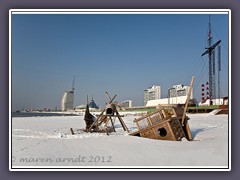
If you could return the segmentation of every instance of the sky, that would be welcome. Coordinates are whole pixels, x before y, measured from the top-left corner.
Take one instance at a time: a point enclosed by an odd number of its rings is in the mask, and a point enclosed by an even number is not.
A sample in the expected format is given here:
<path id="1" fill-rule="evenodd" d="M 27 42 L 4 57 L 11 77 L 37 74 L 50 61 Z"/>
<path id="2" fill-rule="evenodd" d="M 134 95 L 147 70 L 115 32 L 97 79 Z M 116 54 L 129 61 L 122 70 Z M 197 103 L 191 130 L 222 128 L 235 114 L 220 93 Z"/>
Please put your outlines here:
<path id="1" fill-rule="evenodd" d="M 11 25 L 11 60 L 12 110 L 25 109 L 60 108 L 61 100 L 65 90 L 71 90 L 73 80 L 75 75 L 75 106 L 86 103 L 86 96 L 93 97 L 97 105 L 103 107 L 108 101 L 105 90 L 112 96 L 117 95 L 116 101 L 132 100 L 134 106 L 143 105 L 144 90 L 153 85 L 161 85 L 161 98 L 167 97 L 167 89 L 177 84 L 190 85 L 191 76 L 195 76 L 193 96 L 199 101 L 201 97 L 201 84 L 208 82 L 208 56 L 200 57 L 207 46 L 209 14 L 12 14 Z M 227 14 L 211 14 L 211 21 L 213 43 L 221 39 L 222 52 L 221 50 L 222 69 L 220 73 L 221 85 L 221 96 L 228 96 L 228 35 L 229 31 Z"/>

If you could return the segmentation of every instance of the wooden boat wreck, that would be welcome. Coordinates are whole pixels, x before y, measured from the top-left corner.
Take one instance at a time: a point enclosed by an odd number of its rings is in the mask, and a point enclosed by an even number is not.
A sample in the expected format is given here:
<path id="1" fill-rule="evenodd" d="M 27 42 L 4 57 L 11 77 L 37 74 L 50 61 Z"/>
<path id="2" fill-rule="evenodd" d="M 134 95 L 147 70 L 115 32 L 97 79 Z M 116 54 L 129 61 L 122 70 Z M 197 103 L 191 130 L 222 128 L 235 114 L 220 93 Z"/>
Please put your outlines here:
<path id="1" fill-rule="evenodd" d="M 79 129 L 75 130 L 72 128 L 71 127 L 70 131 L 72 135 L 77 134 L 80 132 L 96 132 L 109 134 L 111 132 L 115 132 L 115 130 L 114 123 L 116 119 L 118 119 L 124 131 L 130 132 L 129 131 L 122 118 L 123 116 L 120 115 L 117 109 L 115 103 L 114 105 L 113 101 L 116 96 L 116 94 L 112 99 L 106 91 L 106 95 L 108 96 L 109 100 L 108 104 L 106 106 L 98 116 L 96 117 L 91 114 L 89 110 L 88 99 L 87 102 L 86 108 L 85 112 L 84 119 L 86 125 L 85 129 Z"/>
<path id="2" fill-rule="evenodd" d="M 141 117 L 134 120 L 137 126 L 138 130 L 138 131 L 131 133 L 130 135 L 143 137 L 146 138 L 165 140 L 181 141 L 182 139 L 192 140 L 192 138 L 188 123 L 187 119 L 189 119 L 186 115 L 184 119 L 182 124 L 182 119 L 184 112 L 183 108 L 182 107 L 172 106 L 159 106 L 157 111 L 153 112 Z"/>
<path id="3" fill-rule="evenodd" d="M 188 122 L 189 118 L 186 116 L 186 112 L 187 108 L 190 98 L 192 88 L 193 86 L 194 78 L 193 76 L 191 83 L 189 91 L 186 102 L 184 108 L 178 105 L 158 106 L 156 111 L 145 115 L 141 117 L 133 120 L 137 126 L 138 130 L 129 134 L 133 136 L 138 136 L 146 138 L 165 140 L 181 141 L 185 139 L 192 140 L 192 137 Z M 130 132 L 129 131 L 122 118 L 122 117 L 117 110 L 116 105 L 112 102 L 116 96 L 116 94 L 112 99 L 106 91 L 106 95 L 109 97 L 109 102 L 99 115 L 95 117 L 89 112 L 89 108 L 87 104 L 84 118 L 86 125 L 84 132 L 104 132 L 108 134 L 110 132 L 115 132 L 115 130 L 113 118 L 118 119 L 124 131 Z M 77 131 L 74 131 L 71 127 L 71 134 L 75 135 Z"/>
<path id="4" fill-rule="evenodd" d="M 137 126 L 138 130 L 138 131 L 132 133 L 129 135 L 137 136 L 154 139 L 180 141 L 184 139 L 191 140 L 192 140 L 192 137 L 188 122 L 189 118 L 186 115 L 187 107 L 189 102 L 192 89 L 194 81 L 194 77 L 192 77 L 192 78 L 189 91 L 186 102 L 184 108 L 176 105 L 166 106 L 165 107 L 161 106 L 158 107 L 158 110 L 149 114 L 143 116 L 134 120 Z"/>
<path id="5" fill-rule="evenodd" d="M 107 134 L 110 132 L 115 132 L 115 128 L 114 125 L 115 119 L 118 119 L 120 123 L 123 128 L 123 130 L 129 132 L 129 131 L 122 118 L 122 117 L 117 110 L 116 106 L 113 102 L 113 101 L 116 96 L 116 94 L 112 99 L 106 91 L 106 94 L 109 99 L 109 101 L 105 108 L 102 111 L 97 117 L 94 121 L 90 121 L 91 117 L 90 119 L 84 118 L 85 122 L 91 124 L 89 127 L 87 124 L 86 128 L 87 132 L 106 132 Z M 110 127 L 109 125 L 110 122 Z M 86 116 L 86 113 L 85 114 Z"/>

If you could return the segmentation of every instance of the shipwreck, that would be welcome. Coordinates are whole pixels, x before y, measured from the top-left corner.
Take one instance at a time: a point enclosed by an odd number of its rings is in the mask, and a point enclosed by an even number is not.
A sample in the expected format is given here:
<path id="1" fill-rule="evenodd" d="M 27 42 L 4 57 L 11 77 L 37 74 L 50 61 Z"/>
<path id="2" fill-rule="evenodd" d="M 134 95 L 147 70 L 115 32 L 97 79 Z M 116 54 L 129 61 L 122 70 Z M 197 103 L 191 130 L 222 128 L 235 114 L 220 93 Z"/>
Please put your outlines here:
<path id="1" fill-rule="evenodd" d="M 169 140 L 180 141 L 184 139 L 191 140 L 192 140 L 192 138 L 190 130 L 188 123 L 188 118 L 186 115 L 183 119 L 184 110 L 182 107 L 174 106 L 159 106 L 157 111 L 148 114 L 134 120 L 137 126 L 138 130 L 138 131 L 131 133 L 130 134 L 130 135 L 142 137 L 147 138 L 165 140 Z"/>
<path id="2" fill-rule="evenodd" d="M 115 132 L 114 122 L 118 119 L 124 131 L 128 131 L 129 135 L 142 137 L 147 138 L 163 140 L 169 140 L 178 141 L 187 140 L 191 141 L 192 137 L 190 129 L 188 122 L 189 118 L 186 115 L 187 108 L 189 102 L 194 81 L 194 77 L 193 76 L 191 82 L 189 91 L 186 102 L 184 107 L 176 105 L 158 106 L 156 111 L 142 116 L 133 120 L 134 124 L 135 122 L 138 130 L 130 133 L 127 127 L 122 118 L 123 116 L 119 114 L 118 109 L 117 111 L 116 104 L 112 101 L 116 98 L 116 94 L 112 99 L 106 91 L 106 94 L 109 99 L 109 101 L 99 115 L 95 117 L 89 112 L 88 99 L 87 102 L 84 119 L 86 125 L 85 129 L 80 129 L 81 131 L 93 133 L 91 132 L 103 132 L 107 134 L 111 132 Z M 75 134 L 79 132 L 79 130 L 73 130 L 71 127 L 71 134 Z"/>
<path id="3" fill-rule="evenodd" d="M 116 94 L 112 99 L 106 91 L 106 94 L 109 99 L 109 101 L 106 106 L 101 112 L 98 116 L 97 114 L 96 117 L 90 113 L 89 108 L 88 101 L 88 97 L 87 99 L 87 103 L 85 112 L 84 119 L 86 125 L 85 129 L 79 129 L 75 130 L 72 128 L 71 127 L 70 131 L 72 135 L 77 134 L 80 132 L 88 132 L 93 133 L 91 132 L 106 133 L 108 136 L 110 132 L 115 132 L 115 129 L 114 124 L 116 121 L 118 119 L 124 131 L 127 131 L 129 134 L 129 131 L 127 127 L 122 118 L 123 116 L 119 114 L 115 103 L 113 103 L 114 98 L 115 100 Z"/>
<path id="4" fill-rule="evenodd" d="M 187 108 L 190 98 L 191 92 L 193 85 L 194 81 L 194 77 L 192 77 L 192 78 L 189 91 L 186 102 L 184 108 L 180 106 L 176 105 L 162 106 L 158 106 L 158 110 L 154 112 L 148 114 L 134 120 L 137 126 L 138 130 L 138 131 L 131 133 L 130 134 L 130 135 L 137 136 L 154 139 L 167 140 L 180 141 L 186 139 L 190 141 L 192 137 L 188 122 L 189 118 L 186 115 Z"/>

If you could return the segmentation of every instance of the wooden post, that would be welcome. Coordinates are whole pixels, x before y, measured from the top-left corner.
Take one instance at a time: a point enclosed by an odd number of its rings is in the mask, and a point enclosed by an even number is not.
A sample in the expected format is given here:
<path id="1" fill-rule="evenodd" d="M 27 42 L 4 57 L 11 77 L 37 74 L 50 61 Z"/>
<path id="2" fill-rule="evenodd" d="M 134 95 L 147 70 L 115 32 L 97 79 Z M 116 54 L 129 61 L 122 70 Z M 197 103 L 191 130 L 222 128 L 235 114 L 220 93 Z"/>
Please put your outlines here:
<path id="1" fill-rule="evenodd" d="M 194 80 L 194 76 L 193 75 L 191 82 L 187 98 L 185 105 L 183 114 L 182 118 L 181 123 L 187 134 L 186 135 L 188 138 L 188 140 L 192 140 L 192 137 L 188 122 L 189 121 L 185 121 L 186 113 L 189 101 L 190 101 L 191 92 L 193 87 Z"/>
<path id="2" fill-rule="evenodd" d="M 113 121 L 110 115 L 110 119 L 114 132 L 116 132 Z"/>
<path id="3" fill-rule="evenodd" d="M 125 132 L 126 130 L 129 134 L 129 131 L 127 127 L 121 117 L 117 110 L 116 111 L 117 117 L 118 117 L 121 124 Z"/>
<path id="4" fill-rule="evenodd" d="M 97 124 L 97 129 L 98 127 L 98 121 L 104 112 L 106 110 L 104 109 L 94 122 L 89 128 L 88 131 L 91 131 L 92 127 Z"/>
<path id="5" fill-rule="evenodd" d="M 113 99 L 114 100 L 116 96 L 116 93 L 115 96 L 112 98 L 110 97 L 108 93 L 109 92 L 105 92 L 110 101 L 109 104 L 112 103 Z"/>
<path id="6" fill-rule="evenodd" d="M 193 75 L 191 82 L 187 97 L 185 105 L 183 114 L 181 124 L 182 122 L 182 126 L 183 125 L 185 118 L 188 105 L 188 104 L 190 100 L 191 93 L 193 86 L 194 81 L 194 77 Z"/>
<path id="7" fill-rule="evenodd" d="M 73 136 L 75 134 L 72 128 L 70 128 L 70 131 Z"/>

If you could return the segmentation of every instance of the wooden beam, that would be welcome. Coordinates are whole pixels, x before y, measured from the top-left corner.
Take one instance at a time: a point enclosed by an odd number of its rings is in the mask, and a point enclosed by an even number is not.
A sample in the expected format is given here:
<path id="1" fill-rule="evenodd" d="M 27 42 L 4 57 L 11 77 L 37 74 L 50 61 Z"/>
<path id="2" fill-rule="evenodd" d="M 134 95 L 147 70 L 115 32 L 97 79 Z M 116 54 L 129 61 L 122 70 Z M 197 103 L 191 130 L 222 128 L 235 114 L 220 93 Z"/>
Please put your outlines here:
<path id="1" fill-rule="evenodd" d="M 116 109 L 116 113 L 121 124 L 125 132 L 126 130 L 129 134 L 129 131 L 126 125 L 120 115 Z"/>
<path id="2" fill-rule="evenodd" d="M 193 76 L 191 81 L 189 90 L 187 98 L 184 109 L 182 118 L 181 123 L 186 132 L 186 136 L 188 137 L 188 140 L 192 140 L 192 137 L 188 122 L 187 119 L 185 122 L 187 107 L 188 107 L 188 103 L 189 103 L 192 90 L 194 81 L 194 76 Z"/>
<path id="3" fill-rule="evenodd" d="M 70 128 L 70 131 L 73 136 L 75 134 L 72 128 Z"/>
<path id="4" fill-rule="evenodd" d="M 111 117 L 112 116 L 109 117 L 113 128 L 113 131 L 116 132 L 113 121 Z"/>
<path id="5" fill-rule="evenodd" d="M 194 77 L 193 75 L 191 82 L 187 97 L 185 105 L 183 114 L 181 123 L 182 123 L 183 126 L 185 118 L 188 105 L 188 104 L 190 100 L 191 93 L 193 86 L 194 81 Z"/>

